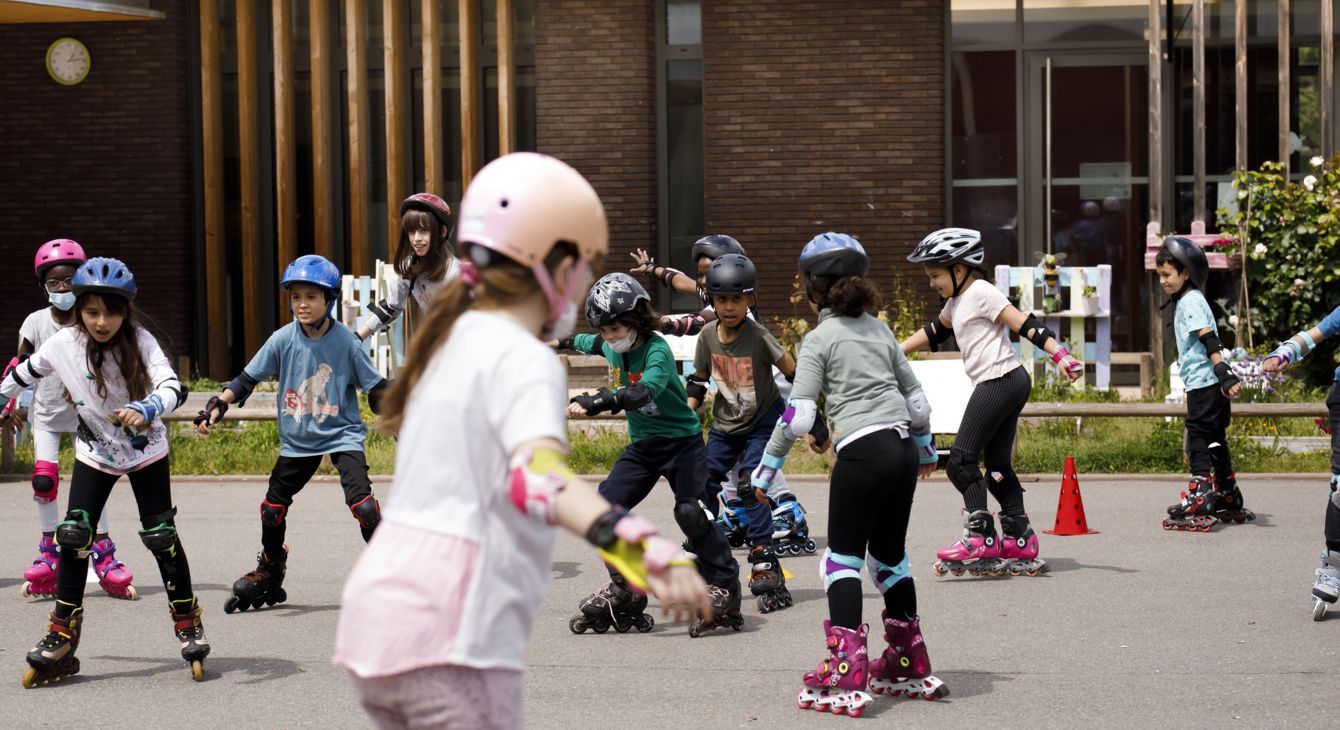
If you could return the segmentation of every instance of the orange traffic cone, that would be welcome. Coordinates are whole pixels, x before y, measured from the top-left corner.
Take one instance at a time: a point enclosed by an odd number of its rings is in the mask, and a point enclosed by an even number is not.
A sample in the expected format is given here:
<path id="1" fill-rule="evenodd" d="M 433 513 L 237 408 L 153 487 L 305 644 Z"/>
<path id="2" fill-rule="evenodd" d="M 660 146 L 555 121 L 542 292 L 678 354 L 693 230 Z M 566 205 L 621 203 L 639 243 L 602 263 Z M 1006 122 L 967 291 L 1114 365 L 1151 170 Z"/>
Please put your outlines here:
<path id="1" fill-rule="evenodd" d="M 1044 530 L 1046 534 L 1061 535 L 1072 535 L 1095 534 L 1099 532 L 1088 528 L 1077 479 L 1073 456 L 1066 456 L 1062 484 L 1058 504 L 1054 530 Z"/>

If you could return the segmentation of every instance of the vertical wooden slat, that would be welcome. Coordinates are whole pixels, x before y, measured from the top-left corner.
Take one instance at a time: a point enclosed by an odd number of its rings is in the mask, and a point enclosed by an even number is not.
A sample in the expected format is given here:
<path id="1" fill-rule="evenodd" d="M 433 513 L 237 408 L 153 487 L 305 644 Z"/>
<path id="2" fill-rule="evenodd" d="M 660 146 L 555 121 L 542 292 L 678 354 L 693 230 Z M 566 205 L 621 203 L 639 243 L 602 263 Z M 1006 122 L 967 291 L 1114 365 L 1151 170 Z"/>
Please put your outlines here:
<path id="1" fill-rule="evenodd" d="M 1236 54 L 1235 75 L 1236 88 L 1235 93 L 1236 130 L 1235 137 L 1236 142 L 1235 169 L 1239 172 L 1246 172 L 1248 168 L 1248 142 L 1247 133 L 1248 105 L 1247 48 L 1247 0 L 1235 0 L 1235 50 Z"/>
<path id="2" fill-rule="evenodd" d="M 384 61 L 387 174 L 387 239 L 390 252 L 394 252 L 400 237 L 399 205 L 407 195 L 405 189 L 405 164 L 406 158 L 403 130 L 405 95 L 404 91 L 406 71 L 404 62 L 405 30 L 404 8 L 401 0 L 383 0 L 383 55 Z"/>
<path id="3" fill-rule="evenodd" d="M 497 0 L 498 95 L 499 113 L 499 155 L 506 155 L 516 150 L 515 60 L 515 45 L 512 0 Z"/>
<path id="4" fill-rule="evenodd" d="M 1335 153 L 1334 40 L 1334 9 L 1332 3 L 1327 0 L 1322 0 L 1321 7 L 1320 27 L 1321 41 L 1319 79 L 1320 87 L 1320 126 L 1322 158 L 1329 161 Z"/>
<path id="5" fill-rule="evenodd" d="M 339 264 L 334 239 L 332 192 L 337 188 L 331 183 L 332 140 L 330 119 L 333 58 L 330 54 L 329 0 L 309 0 L 311 69 L 313 189 L 314 218 L 313 229 L 316 253 Z"/>
<path id="6" fill-rule="evenodd" d="M 467 187 L 480 166 L 481 156 L 481 138 L 479 101 L 480 97 L 479 38 L 478 0 L 459 0 L 460 74 L 462 157 L 462 187 Z"/>
<path id="7" fill-rule="evenodd" d="M 1162 112 L 1163 108 L 1162 75 L 1163 62 L 1162 57 L 1161 0 L 1150 0 L 1149 13 L 1149 88 L 1148 100 L 1149 108 L 1149 221 L 1162 224 L 1163 181 L 1162 166 Z"/>
<path id="8" fill-rule="evenodd" d="M 1193 180 L 1194 220 L 1204 222 L 1206 217 L 1205 162 L 1205 57 L 1204 0 L 1194 0 L 1193 5 Z"/>
<path id="9" fill-rule="evenodd" d="M 424 147 L 425 191 L 445 198 L 445 177 L 442 129 L 443 119 L 442 108 L 441 39 L 441 18 L 439 0 L 422 0 L 422 21 L 424 134 Z"/>
<path id="10" fill-rule="evenodd" d="M 1291 59 L 1290 36 L 1290 0 L 1278 0 L 1279 24 L 1278 51 L 1278 86 L 1279 90 L 1278 103 L 1279 125 L 1279 160 L 1284 166 L 1283 173 L 1286 183 L 1289 178 L 1289 164 L 1290 113 L 1291 109 L 1290 98 L 1290 63 Z"/>
<path id="11" fill-rule="evenodd" d="M 370 195 L 370 120 L 367 102 L 366 11 L 365 0 L 345 0 L 347 37 L 347 85 L 349 133 L 350 216 L 351 260 L 348 272 L 354 276 L 368 275 L 371 267 L 369 233 Z"/>
<path id="12" fill-rule="evenodd" d="M 294 119 L 294 93 L 292 0 L 272 0 L 272 45 L 274 52 L 274 113 L 276 194 L 277 202 L 277 270 L 282 272 L 297 256 L 296 145 L 296 129 Z M 290 322 L 292 317 L 288 306 L 279 306 L 280 325 Z"/>
<path id="13" fill-rule="evenodd" d="M 259 173 L 261 165 L 259 143 L 259 72 L 257 60 L 257 0 L 237 0 L 237 47 L 241 191 L 242 279 L 245 357 L 249 360 L 260 348 L 268 335 L 263 326 L 264 305 L 262 240 L 260 200 L 261 183 Z"/>
<path id="14" fill-rule="evenodd" d="M 206 258 L 206 290 L 208 361 L 208 377 L 220 381 L 230 379 L 227 322 L 227 254 L 225 248 L 223 146 L 222 80 L 220 62 L 220 28 L 218 0 L 200 0 L 201 76 L 205 240 Z"/>

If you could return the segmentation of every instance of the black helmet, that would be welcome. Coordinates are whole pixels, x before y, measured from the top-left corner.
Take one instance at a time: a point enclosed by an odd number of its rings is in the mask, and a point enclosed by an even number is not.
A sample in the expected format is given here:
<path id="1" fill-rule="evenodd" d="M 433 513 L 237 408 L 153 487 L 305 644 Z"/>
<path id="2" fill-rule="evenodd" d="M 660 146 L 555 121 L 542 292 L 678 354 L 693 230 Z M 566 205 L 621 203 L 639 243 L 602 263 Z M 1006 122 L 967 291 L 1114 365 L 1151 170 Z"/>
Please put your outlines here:
<path id="1" fill-rule="evenodd" d="M 815 237 L 803 247 L 799 260 L 799 270 L 807 285 L 815 276 L 846 276 L 865 277 L 869 268 L 869 259 L 864 249 L 856 239 L 845 234 L 830 232 Z"/>
<path id="2" fill-rule="evenodd" d="M 1182 237 L 1174 236 L 1164 239 L 1162 247 L 1168 250 L 1172 257 L 1182 265 L 1188 274 L 1191 282 L 1196 288 L 1203 291 L 1209 272 L 1209 266 L 1207 258 L 1201 246 L 1189 239 Z"/>
<path id="3" fill-rule="evenodd" d="M 730 254 L 745 255 L 745 250 L 734 238 L 724 235 L 712 235 L 701 238 L 692 245 L 691 261 L 696 265 L 700 258 L 705 257 L 713 261 L 722 256 Z"/>
<path id="4" fill-rule="evenodd" d="M 650 301 L 648 293 L 636 279 L 625 273 L 611 273 L 598 280 L 591 289 L 587 298 L 585 311 L 588 322 L 592 328 L 598 328 L 608 323 L 619 315 L 635 309 L 639 301 Z"/>
<path id="5" fill-rule="evenodd" d="M 748 258 L 739 254 L 726 254 L 714 260 L 705 276 L 705 290 L 708 295 L 719 294 L 742 294 L 753 293 L 757 289 L 758 279 L 756 268 Z"/>
<path id="6" fill-rule="evenodd" d="M 948 268 L 960 262 L 972 268 L 982 268 L 985 254 L 980 232 L 963 228 L 945 228 L 934 232 L 924 238 L 908 257 L 908 262 L 939 266 Z"/>

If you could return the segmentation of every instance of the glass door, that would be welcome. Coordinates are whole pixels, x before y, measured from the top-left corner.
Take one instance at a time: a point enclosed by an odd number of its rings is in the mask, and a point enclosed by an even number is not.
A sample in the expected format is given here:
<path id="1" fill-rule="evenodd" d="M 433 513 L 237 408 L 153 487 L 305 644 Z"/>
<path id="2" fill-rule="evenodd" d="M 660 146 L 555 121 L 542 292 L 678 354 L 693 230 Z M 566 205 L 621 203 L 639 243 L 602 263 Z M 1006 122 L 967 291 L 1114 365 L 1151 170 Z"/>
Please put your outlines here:
<path id="1" fill-rule="evenodd" d="M 1038 253 L 1065 254 L 1064 266 L 1113 266 L 1111 331 L 1113 351 L 1136 352 L 1146 349 L 1141 285 L 1148 209 L 1148 99 L 1147 56 L 1140 54 L 1096 54 L 1059 51 L 1029 51 L 1026 56 L 1026 123 L 1023 201 L 1026 212 L 1025 237 L 1020 246 L 1021 265 L 1036 265 Z M 1092 320 L 1085 341 L 1093 342 Z"/>

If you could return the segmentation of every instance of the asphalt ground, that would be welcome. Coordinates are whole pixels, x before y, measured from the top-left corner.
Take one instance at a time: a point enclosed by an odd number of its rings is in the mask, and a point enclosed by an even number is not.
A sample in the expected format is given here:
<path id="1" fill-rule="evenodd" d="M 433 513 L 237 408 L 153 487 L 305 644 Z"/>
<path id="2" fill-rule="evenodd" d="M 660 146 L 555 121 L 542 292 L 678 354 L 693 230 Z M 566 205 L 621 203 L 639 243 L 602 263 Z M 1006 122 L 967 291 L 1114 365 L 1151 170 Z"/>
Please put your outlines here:
<path id="1" fill-rule="evenodd" d="M 827 612 L 816 556 L 787 558 L 795 606 L 763 616 L 749 600 L 742 632 L 720 629 L 695 639 L 661 619 L 650 633 L 572 635 L 566 622 L 581 599 L 604 583 L 604 567 L 582 540 L 564 533 L 557 542 L 552 587 L 542 606 L 526 661 L 526 711 L 530 728 L 801 728 L 900 724 L 911 727 L 1232 727 L 1331 726 L 1340 679 L 1340 613 L 1313 623 L 1309 593 L 1321 543 L 1326 477 L 1259 480 L 1244 474 L 1240 483 L 1257 521 L 1198 533 L 1164 531 L 1158 523 L 1182 485 L 1171 478 L 1080 479 L 1089 525 L 1102 533 L 1068 538 L 1041 534 L 1042 554 L 1054 570 L 1038 578 L 933 578 L 934 551 L 957 538 L 959 495 L 941 478 L 919 487 L 909 539 L 925 637 L 936 675 L 947 682 L 953 695 L 937 702 L 878 697 L 860 720 L 798 710 L 793 701 L 803 675 L 826 656 L 821 623 Z M 368 728 L 344 670 L 329 663 L 342 583 L 361 546 L 359 534 L 334 482 L 317 481 L 299 496 L 290 515 L 288 603 L 228 616 L 221 609 L 232 581 L 254 566 L 263 481 L 181 480 L 175 487 L 178 519 L 214 652 L 198 685 L 183 667 L 153 560 L 137 539 L 133 496 L 123 481 L 111 499 L 112 533 L 139 589 L 140 601 L 116 601 L 89 584 L 81 673 L 55 685 L 25 691 L 20 684 L 26 651 L 42 636 L 52 602 L 21 597 L 22 572 L 36 554 L 35 510 L 25 483 L 0 484 L 0 727 Z M 826 482 L 792 478 L 822 552 L 826 527 Z M 1060 479 L 1026 484 L 1035 527 L 1052 527 Z M 639 510 L 667 534 L 676 535 L 668 488 L 658 488 Z M 867 583 L 865 618 L 877 623 L 881 600 Z M 879 627 L 872 629 L 872 654 L 881 648 Z"/>

